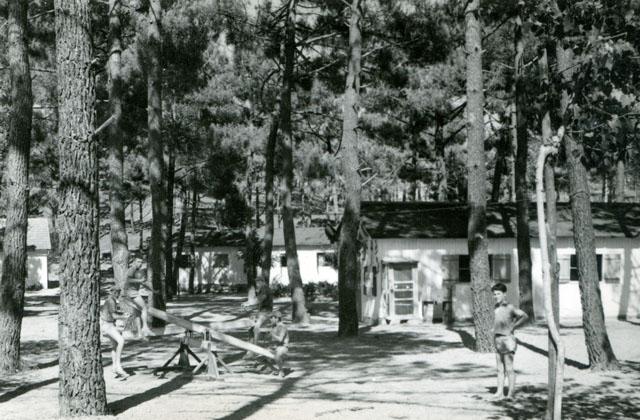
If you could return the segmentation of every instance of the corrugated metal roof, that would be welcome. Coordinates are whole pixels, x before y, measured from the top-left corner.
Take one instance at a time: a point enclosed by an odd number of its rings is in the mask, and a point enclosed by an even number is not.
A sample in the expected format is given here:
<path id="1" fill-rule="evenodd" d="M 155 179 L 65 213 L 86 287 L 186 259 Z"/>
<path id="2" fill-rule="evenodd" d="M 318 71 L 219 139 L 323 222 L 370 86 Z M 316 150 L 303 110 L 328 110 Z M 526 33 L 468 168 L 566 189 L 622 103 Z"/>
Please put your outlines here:
<path id="1" fill-rule="evenodd" d="M 37 250 L 51 250 L 51 243 L 48 219 L 44 217 L 38 217 L 36 218 L 28 218 L 27 237 L 27 247 Z M 4 236 L 4 232 L 7 219 L 3 218 L 0 221 L 0 245 Z"/>
<path id="2" fill-rule="evenodd" d="M 363 202 L 361 212 L 363 226 L 370 235 L 375 238 L 467 238 L 468 206 L 464 203 L 420 202 Z M 638 237 L 640 233 L 640 203 L 591 203 L 592 220 L 596 237 Z M 488 237 L 515 237 L 516 227 L 516 205 L 512 203 L 493 203 L 487 205 L 486 222 Z M 573 237 L 573 227 L 570 203 L 557 203 L 558 219 L 558 237 Z M 538 236 L 537 216 L 536 207 L 532 204 L 529 210 L 529 220 L 530 234 L 533 238 Z"/>

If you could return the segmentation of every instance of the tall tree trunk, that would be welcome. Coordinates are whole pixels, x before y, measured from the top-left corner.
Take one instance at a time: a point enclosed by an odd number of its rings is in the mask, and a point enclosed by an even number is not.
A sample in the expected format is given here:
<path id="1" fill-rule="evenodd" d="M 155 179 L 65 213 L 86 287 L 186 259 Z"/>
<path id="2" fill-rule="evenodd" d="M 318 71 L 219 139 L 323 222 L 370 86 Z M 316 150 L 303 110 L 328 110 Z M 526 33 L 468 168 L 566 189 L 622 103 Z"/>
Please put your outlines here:
<path id="1" fill-rule="evenodd" d="M 289 0 L 285 27 L 283 84 L 280 108 L 281 112 L 281 125 L 282 135 L 281 139 L 282 161 L 281 199 L 288 277 L 292 295 L 292 318 L 295 323 L 307 323 L 309 318 L 307 313 L 298 259 L 295 232 L 294 218 L 292 204 L 293 178 L 293 150 L 294 141 L 292 129 L 291 115 L 292 111 L 291 98 L 294 87 L 295 41 L 295 20 L 297 0 Z"/>
<path id="2" fill-rule="evenodd" d="M 173 272 L 172 277 L 175 284 L 175 288 L 174 290 L 176 295 L 180 293 L 179 286 L 179 274 L 180 274 L 178 261 L 182 261 L 182 255 L 184 246 L 184 242 L 186 233 L 186 229 L 188 221 L 188 208 L 189 200 L 187 191 L 183 191 L 183 199 L 181 207 L 180 221 L 180 225 L 178 239 L 176 247 L 176 260 L 173 265 Z"/>
<path id="3" fill-rule="evenodd" d="M 196 221 L 197 223 L 198 198 L 198 194 L 195 184 L 193 190 L 191 220 L 190 257 L 190 268 L 188 286 L 188 294 L 194 294 L 195 290 L 195 281 L 196 259 L 195 246 L 197 227 Z"/>
<path id="4" fill-rule="evenodd" d="M 160 0 L 149 0 L 149 9 L 147 17 L 147 89 L 148 134 L 149 148 L 148 152 L 149 180 L 151 194 L 152 216 L 151 237 L 149 251 L 149 268 L 153 292 L 153 297 L 150 301 L 150 306 L 163 311 L 166 307 L 165 301 L 166 297 L 164 256 L 166 243 L 166 230 L 164 225 L 168 217 L 165 197 L 166 193 L 164 182 L 165 171 L 164 156 L 164 144 L 162 134 L 162 80 L 161 53 L 161 29 L 162 11 Z M 157 318 L 153 318 L 153 325 L 160 326 L 164 323 Z"/>
<path id="5" fill-rule="evenodd" d="M 24 305 L 27 247 L 29 157 L 32 119 L 32 97 L 28 50 L 27 29 L 28 2 L 24 0 L 9 0 L 8 5 L 7 34 L 9 67 L 11 88 L 11 104 L 4 175 L 2 179 L 3 185 L 3 193 L 6 197 L 6 221 L 3 242 L 3 252 L 2 273 L 0 283 L 0 373 L 15 373 L 20 367 L 20 337 Z"/>
<path id="6" fill-rule="evenodd" d="M 501 191 L 502 177 L 506 170 L 506 156 L 508 149 L 506 142 L 508 139 L 508 135 L 501 134 L 501 136 L 496 147 L 496 153 L 494 173 L 492 184 L 491 201 L 494 202 L 499 202 L 500 200 Z"/>
<path id="7" fill-rule="evenodd" d="M 274 232 L 274 177 L 275 151 L 277 142 L 278 128 L 280 116 L 279 113 L 274 113 L 272 118 L 271 125 L 267 140 L 265 154 L 265 220 L 264 233 L 262 245 L 262 273 L 266 282 L 270 282 L 270 273 L 272 261 L 273 236 Z"/>
<path id="8" fill-rule="evenodd" d="M 546 159 L 544 169 L 544 184 L 547 221 L 547 244 L 549 264 L 549 273 L 551 308 L 555 324 L 559 327 L 559 277 L 557 255 L 557 211 L 556 207 L 557 195 L 555 187 L 555 181 L 554 166 L 550 159 Z M 548 337 L 548 395 L 545 419 L 549 420 L 553 419 L 557 411 L 556 406 L 556 382 L 558 371 L 558 361 L 563 359 L 558 357 L 558 350 L 556 342 L 550 331 Z M 550 143 L 552 132 L 550 116 L 552 105 L 548 104 L 542 119 L 541 126 L 543 144 Z M 548 72 L 548 56 L 545 48 L 539 61 L 541 78 L 544 91 L 549 91 L 550 84 Z"/>
<path id="9" fill-rule="evenodd" d="M 59 416 L 101 415 L 106 414 L 106 397 L 100 346 L 99 307 L 99 286 L 100 282 L 98 232 L 99 227 L 97 142 L 93 135 L 94 123 L 95 87 L 92 59 L 90 4 L 88 0 L 55 0 L 55 12 L 57 82 L 59 122 L 58 131 L 60 181 L 59 186 L 60 208 L 57 223 L 61 252 L 59 265 L 60 291 L 60 304 L 58 320 L 59 348 Z"/>
<path id="10" fill-rule="evenodd" d="M 245 223 L 245 232 L 244 269 L 247 281 L 247 292 L 248 296 L 247 301 L 252 304 L 257 302 L 256 293 L 256 289 L 257 267 L 258 263 L 256 256 L 257 237 L 252 217 L 250 217 Z M 248 171 L 247 174 L 246 202 L 250 205 L 252 202 L 252 196 L 253 184 L 250 171 Z M 253 153 L 248 160 L 247 165 L 250 169 L 252 167 Z M 258 212 L 257 207 L 254 211 Z"/>
<path id="11" fill-rule="evenodd" d="M 271 252 L 273 249 L 274 209 L 273 190 L 273 181 L 276 147 L 276 143 L 278 139 L 278 124 L 280 117 L 280 113 L 274 113 L 269 130 L 269 134 L 265 148 L 264 179 L 264 236 L 262 240 L 262 274 L 267 283 L 271 277 Z"/>
<path id="12" fill-rule="evenodd" d="M 615 201 L 619 203 L 625 202 L 625 189 L 626 185 L 625 172 L 625 165 L 624 156 L 622 153 L 618 158 L 616 166 L 616 180 L 615 197 Z"/>
<path id="13" fill-rule="evenodd" d="M 574 245 L 578 262 L 579 284 L 582 307 L 583 326 L 590 365 L 593 370 L 612 370 L 620 367 L 612 349 L 606 328 L 599 285 L 598 271 L 595 248 L 595 235 L 592 220 L 590 202 L 589 179 L 587 171 L 583 163 L 584 156 L 582 147 L 569 135 L 565 135 L 563 141 L 567 163 L 572 212 Z M 568 52 L 562 47 L 562 39 L 559 39 L 556 46 L 557 71 L 564 85 L 571 83 L 571 75 L 569 71 L 572 61 Z M 569 94 L 566 87 L 562 90 L 559 114 L 564 117 L 569 105 Z"/>
<path id="14" fill-rule="evenodd" d="M 167 291 L 167 299 L 175 295 L 177 288 L 177 280 L 173 275 L 174 272 L 173 267 L 174 262 L 173 257 L 173 233 L 174 211 L 174 195 L 175 173 L 175 168 L 176 156 L 172 146 L 168 146 L 167 151 L 168 165 L 166 177 L 166 185 L 167 189 L 166 204 L 167 208 L 165 248 L 165 267 Z"/>
<path id="15" fill-rule="evenodd" d="M 525 92 L 522 64 L 524 49 L 524 43 L 522 31 L 522 6 L 518 6 L 518 15 L 515 19 L 515 76 L 514 86 L 515 112 L 511 115 L 514 119 L 516 152 L 515 172 L 516 220 L 518 267 L 519 307 L 533 320 L 534 316 L 532 284 L 532 270 L 529 222 L 529 196 L 527 170 L 528 154 L 528 141 L 527 124 L 525 110 L 527 106 L 527 98 Z"/>
<path id="16" fill-rule="evenodd" d="M 122 109 L 123 81 L 121 75 L 121 59 L 122 45 L 121 41 L 120 0 L 109 0 L 109 29 L 110 51 L 108 63 L 109 77 L 109 93 L 110 109 L 113 120 L 109 127 L 109 185 L 111 256 L 115 284 L 123 291 L 127 290 L 127 275 L 129 251 L 128 246 L 128 240 L 125 222 L 125 209 L 123 189 L 124 169 L 124 149 L 123 132 L 121 127 Z"/>
<path id="17" fill-rule="evenodd" d="M 141 255 L 143 251 L 144 233 L 143 211 L 143 199 L 139 197 L 138 201 L 139 219 L 140 226 L 139 231 L 139 246 L 138 251 L 139 251 Z"/>
<path id="18" fill-rule="evenodd" d="M 467 156 L 469 218 L 468 227 L 468 245 L 470 260 L 472 307 L 476 341 L 476 351 L 485 352 L 493 351 L 493 303 L 489 271 L 488 246 L 486 227 L 486 175 L 484 145 L 484 99 L 483 90 L 481 45 L 480 0 L 470 0 L 465 11 L 465 24 L 467 75 Z"/>
<path id="19" fill-rule="evenodd" d="M 443 202 L 448 201 L 448 176 L 446 162 L 446 153 L 444 135 L 444 129 L 443 125 L 439 120 L 441 119 L 436 116 L 436 125 L 434 133 L 434 142 L 436 146 L 437 164 L 438 177 L 437 196 L 438 201 Z"/>
<path id="20" fill-rule="evenodd" d="M 564 136 L 564 145 L 567 161 L 573 225 L 573 235 L 578 265 L 579 280 L 583 317 L 583 325 L 590 365 L 593 370 L 613 370 L 619 367 L 608 337 L 605 322 L 601 297 L 595 247 L 595 236 L 592 221 L 588 180 L 588 174 L 582 162 L 583 158 L 583 149 L 569 134 Z"/>
<path id="21" fill-rule="evenodd" d="M 349 58 L 343 105 L 343 122 L 341 160 L 342 175 L 345 181 L 345 198 L 344 209 L 338 247 L 339 268 L 338 277 L 339 318 L 338 335 L 343 337 L 354 336 L 358 335 L 357 293 L 360 278 L 358 254 L 358 235 L 360 221 L 361 193 L 361 181 L 358 171 L 359 166 L 357 149 L 358 141 L 358 122 L 361 62 L 362 48 L 360 25 L 362 13 L 361 8 L 361 0 L 352 0 L 350 9 L 349 42 Z"/>

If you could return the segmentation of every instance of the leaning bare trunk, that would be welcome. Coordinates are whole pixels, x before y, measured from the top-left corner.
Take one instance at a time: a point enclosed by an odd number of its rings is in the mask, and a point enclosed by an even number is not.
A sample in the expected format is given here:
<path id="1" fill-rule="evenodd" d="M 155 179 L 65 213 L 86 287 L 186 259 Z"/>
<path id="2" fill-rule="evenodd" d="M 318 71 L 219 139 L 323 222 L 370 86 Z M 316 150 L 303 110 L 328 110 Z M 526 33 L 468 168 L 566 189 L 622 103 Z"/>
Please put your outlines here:
<path id="1" fill-rule="evenodd" d="M 604 319 L 599 283 L 595 246 L 595 235 L 592 220 L 590 201 L 589 179 L 587 171 L 583 163 L 584 154 L 581 146 L 569 135 L 565 135 L 563 140 L 568 172 L 569 186 L 573 224 L 574 245 L 578 262 L 579 284 L 582 307 L 584 332 L 590 365 L 593 370 L 610 370 L 620 368 L 615 356 L 609 340 Z M 572 61 L 568 51 L 564 49 L 559 39 L 556 48 L 557 71 L 564 84 L 571 83 L 571 75 L 569 71 Z M 560 115 L 564 116 L 568 109 L 569 103 L 569 93 L 565 87 L 561 92 Z"/>
<path id="2" fill-rule="evenodd" d="M 166 307 L 165 271 L 164 257 L 166 238 L 166 230 L 164 226 L 168 217 L 165 196 L 164 178 L 165 174 L 164 155 L 164 147 L 162 135 L 162 68 L 160 63 L 161 57 L 161 36 L 160 31 L 162 15 L 160 0 L 149 0 L 147 36 L 147 55 L 148 131 L 149 149 L 148 153 L 149 179 L 151 194 L 152 216 L 151 237 L 149 249 L 149 267 L 153 297 L 150 301 L 150 306 L 163 311 Z M 157 318 L 153 318 L 153 325 L 160 326 L 164 323 Z"/>
<path id="3" fill-rule="evenodd" d="M 262 275 L 266 282 L 270 282 L 270 273 L 272 262 L 272 254 L 274 227 L 274 196 L 273 192 L 274 184 L 274 160 L 280 114 L 276 113 L 273 117 L 267 141 L 265 155 L 265 220 L 264 233 L 262 247 Z"/>
<path id="4" fill-rule="evenodd" d="M 484 146 L 483 92 L 481 42 L 481 26 L 479 18 L 480 0 L 470 0 L 465 11 L 467 68 L 467 155 L 469 218 L 468 227 L 468 246 L 470 258 L 472 301 L 472 308 L 476 340 L 476 351 L 485 352 L 493 351 L 493 304 L 489 271 L 488 244 L 486 229 L 486 176 Z"/>
<path id="5" fill-rule="evenodd" d="M 108 64 L 109 74 L 109 97 L 112 122 L 109 127 L 109 185 L 111 256 L 115 283 L 122 291 L 127 290 L 127 275 L 129 251 L 125 217 L 125 209 L 123 189 L 124 169 L 123 131 L 121 127 L 123 83 L 121 75 L 121 53 L 122 49 L 121 40 L 120 4 L 118 0 L 109 0 L 109 24 L 110 52 Z"/>
<path id="6" fill-rule="evenodd" d="M 2 274 L 0 282 L 0 373 L 15 373 L 20 367 L 20 338 L 24 304 L 24 294 L 26 273 L 29 159 L 32 118 L 32 97 L 27 35 L 27 1 L 11 0 L 8 4 L 7 32 L 8 36 L 8 54 L 11 88 L 11 108 L 9 118 L 8 143 L 3 180 L 3 193 L 7 198 L 6 221 L 3 242 Z"/>
<path id="7" fill-rule="evenodd" d="M 557 197 L 555 185 L 554 167 L 549 157 L 544 162 L 544 185 L 546 204 L 547 224 L 547 251 L 549 267 L 549 275 L 551 302 L 551 309 L 554 325 L 559 326 L 559 290 L 557 260 L 557 214 L 556 205 Z M 548 394 L 545 420 L 552 420 L 557 412 L 559 416 L 561 408 L 556 407 L 556 396 L 561 392 L 555 388 L 558 377 L 558 365 L 564 364 L 564 357 L 559 357 L 558 348 L 555 340 L 549 330 L 548 335 Z M 541 124 L 543 144 L 550 144 L 552 135 L 550 115 L 552 106 L 549 102 L 545 109 Z M 545 48 L 540 58 L 539 65 L 542 84 L 544 91 L 549 91 L 548 55 Z M 560 401 L 563 395 L 559 395 Z"/>
<path id="8" fill-rule="evenodd" d="M 100 346 L 99 307 L 99 286 L 100 282 L 98 233 L 98 183 L 97 142 L 93 135 L 95 95 L 93 71 L 91 65 L 92 57 L 90 4 L 88 0 L 55 0 L 56 54 L 59 124 L 58 131 L 60 183 L 59 188 L 60 207 L 57 222 L 61 254 L 59 263 L 60 293 L 60 305 L 58 319 L 59 349 L 59 416 L 101 415 L 106 414 L 106 397 Z"/>
<path id="9" fill-rule="evenodd" d="M 292 317 L 294 323 L 308 323 L 309 318 L 307 313 L 298 259 L 292 203 L 293 179 L 293 155 L 292 150 L 294 142 L 292 130 L 291 114 L 292 110 L 291 97 L 294 86 L 293 73 L 295 58 L 295 26 L 296 0 L 289 0 L 285 31 L 285 42 L 284 51 L 285 59 L 281 102 L 280 106 L 281 112 L 281 123 L 282 135 L 281 139 L 282 161 L 282 177 L 281 186 L 283 225 L 289 282 L 292 295 Z"/>
<path id="10" fill-rule="evenodd" d="M 552 267 L 548 253 L 547 232 L 549 228 L 545 222 L 544 205 L 545 188 L 542 175 L 545 171 L 546 159 L 548 155 L 557 153 L 560 139 L 555 137 L 552 143 L 548 137 L 541 147 L 538 159 L 536 176 L 537 194 L 537 211 L 543 276 L 545 316 L 547 321 L 549 336 L 554 348 L 557 352 L 554 362 L 555 368 L 553 382 L 549 381 L 549 397 L 552 413 L 550 417 L 555 420 L 561 420 L 564 353 L 564 346 L 561 339 L 556 318 L 553 312 L 551 275 Z M 564 128 L 563 127 L 558 131 L 561 138 Z M 553 363 L 550 358 L 549 364 Z"/>
<path id="11" fill-rule="evenodd" d="M 338 287 L 339 309 L 339 324 L 338 335 L 345 337 L 358 335 L 357 295 L 359 280 L 358 239 L 358 232 L 360 218 L 361 182 L 358 170 L 358 155 L 357 151 L 358 137 L 358 121 L 361 57 L 362 48 L 360 27 L 361 15 L 361 0 L 352 0 L 350 10 L 349 45 L 349 60 L 343 104 L 343 120 L 341 169 L 345 182 L 345 195 L 344 212 L 338 247 L 339 267 Z"/>

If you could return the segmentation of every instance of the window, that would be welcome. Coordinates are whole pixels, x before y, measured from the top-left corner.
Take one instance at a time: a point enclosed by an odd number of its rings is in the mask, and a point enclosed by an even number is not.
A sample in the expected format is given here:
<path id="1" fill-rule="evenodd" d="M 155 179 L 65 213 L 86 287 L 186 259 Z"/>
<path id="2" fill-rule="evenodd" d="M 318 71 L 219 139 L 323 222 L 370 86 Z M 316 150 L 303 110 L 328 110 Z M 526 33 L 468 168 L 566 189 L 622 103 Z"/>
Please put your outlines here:
<path id="1" fill-rule="evenodd" d="M 577 255 L 573 254 L 570 257 L 570 277 L 569 275 L 571 281 L 579 281 L 579 277 Z M 597 266 L 598 280 L 600 281 L 602 280 L 602 276 L 603 254 L 597 254 L 596 257 L 597 262 Z"/>
<path id="2" fill-rule="evenodd" d="M 377 296 L 377 273 L 378 271 L 377 266 L 373 266 L 372 269 L 372 296 Z"/>
<path id="3" fill-rule="evenodd" d="M 442 273 L 444 281 L 449 281 L 470 282 L 469 259 L 469 255 L 442 255 Z"/>
<path id="4" fill-rule="evenodd" d="M 337 260 L 336 253 L 331 251 L 332 252 L 321 252 L 317 253 L 317 266 L 318 268 L 322 267 L 326 267 L 337 268 Z"/>
<path id="5" fill-rule="evenodd" d="M 495 282 L 500 282 L 509 283 L 511 280 L 511 259 L 509 254 L 498 254 L 494 255 L 490 255 L 490 265 L 491 279 Z"/>
<path id="6" fill-rule="evenodd" d="M 622 275 L 622 258 L 621 254 L 604 254 L 604 270 L 603 275 L 605 283 L 620 283 Z"/>
<path id="7" fill-rule="evenodd" d="M 443 281 L 456 281 L 458 278 L 458 255 L 442 255 L 442 275 Z"/>
<path id="8" fill-rule="evenodd" d="M 458 281 L 468 283 L 470 282 L 470 257 L 467 255 L 459 255 L 459 276 Z"/>
<path id="9" fill-rule="evenodd" d="M 229 258 L 228 254 L 216 254 L 214 257 L 214 261 L 213 263 L 214 267 L 219 268 L 224 268 L 229 266 Z"/>
<path id="10" fill-rule="evenodd" d="M 571 262 L 570 255 L 558 255 L 559 275 L 559 283 L 565 283 L 570 281 L 570 276 Z"/>
<path id="11" fill-rule="evenodd" d="M 287 260 L 286 253 L 282 253 L 284 254 L 280 254 L 280 266 L 283 267 L 287 267 Z"/>

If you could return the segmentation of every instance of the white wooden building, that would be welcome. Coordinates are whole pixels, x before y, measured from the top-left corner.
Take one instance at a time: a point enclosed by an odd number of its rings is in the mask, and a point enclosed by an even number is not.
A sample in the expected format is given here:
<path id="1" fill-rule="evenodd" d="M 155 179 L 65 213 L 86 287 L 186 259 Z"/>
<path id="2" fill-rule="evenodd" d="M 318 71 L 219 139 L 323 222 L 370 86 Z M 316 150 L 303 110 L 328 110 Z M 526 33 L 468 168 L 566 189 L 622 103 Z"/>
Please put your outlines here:
<path id="1" fill-rule="evenodd" d="M 467 236 L 467 209 L 465 203 L 363 203 L 361 233 L 365 248 L 361 255 L 361 283 L 359 305 L 361 321 L 368 323 L 437 317 L 451 305 L 454 320 L 465 320 L 471 318 L 471 300 Z M 638 318 L 640 314 L 640 204 L 609 204 L 593 203 L 592 207 L 601 294 L 605 317 Z M 487 221 L 491 277 L 494 282 L 502 282 L 507 285 L 509 302 L 518 305 L 518 282 L 517 249 L 515 234 L 515 207 L 512 203 L 488 206 Z M 558 204 L 558 253 L 560 269 L 560 319 L 581 318 L 581 308 L 576 259 L 572 236 L 572 226 L 569 203 Z M 537 319 L 544 317 L 542 286 L 541 255 L 537 238 L 536 211 L 534 206 L 529 212 L 532 250 L 532 273 L 534 308 Z"/>
<path id="2" fill-rule="evenodd" d="M 43 217 L 28 218 L 27 237 L 27 269 L 26 288 L 41 288 L 45 289 L 49 288 L 48 263 L 48 257 L 51 246 L 50 233 L 48 219 Z M 4 236 L 6 220 L 7 219 L 0 219 L 0 242 Z M 0 243 L 0 271 L 2 268 L 2 244 Z"/>
<path id="3" fill-rule="evenodd" d="M 195 242 L 196 270 L 195 283 L 203 286 L 216 284 L 246 284 L 246 277 L 243 254 L 245 245 L 244 236 L 241 232 L 222 232 L 211 231 L 198 237 Z M 334 248 L 325 234 L 323 228 L 315 227 L 297 227 L 296 232 L 296 239 L 299 263 L 303 283 L 318 282 L 324 281 L 337 284 L 337 273 Z M 284 239 L 282 228 L 276 228 L 274 232 L 272 256 L 272 268 L 270 274 L 270 283 L 279 283 L 287 285 L 289 281 L 287 270 Z M 179 278 L 180 288 L 184 290 L 188 289 L 189 269 L 181 269 Z M 188 248 L 184 248 L 183 254 L 188 254 Z M 262 231 L 258 236 L 262 238 Z"/>

